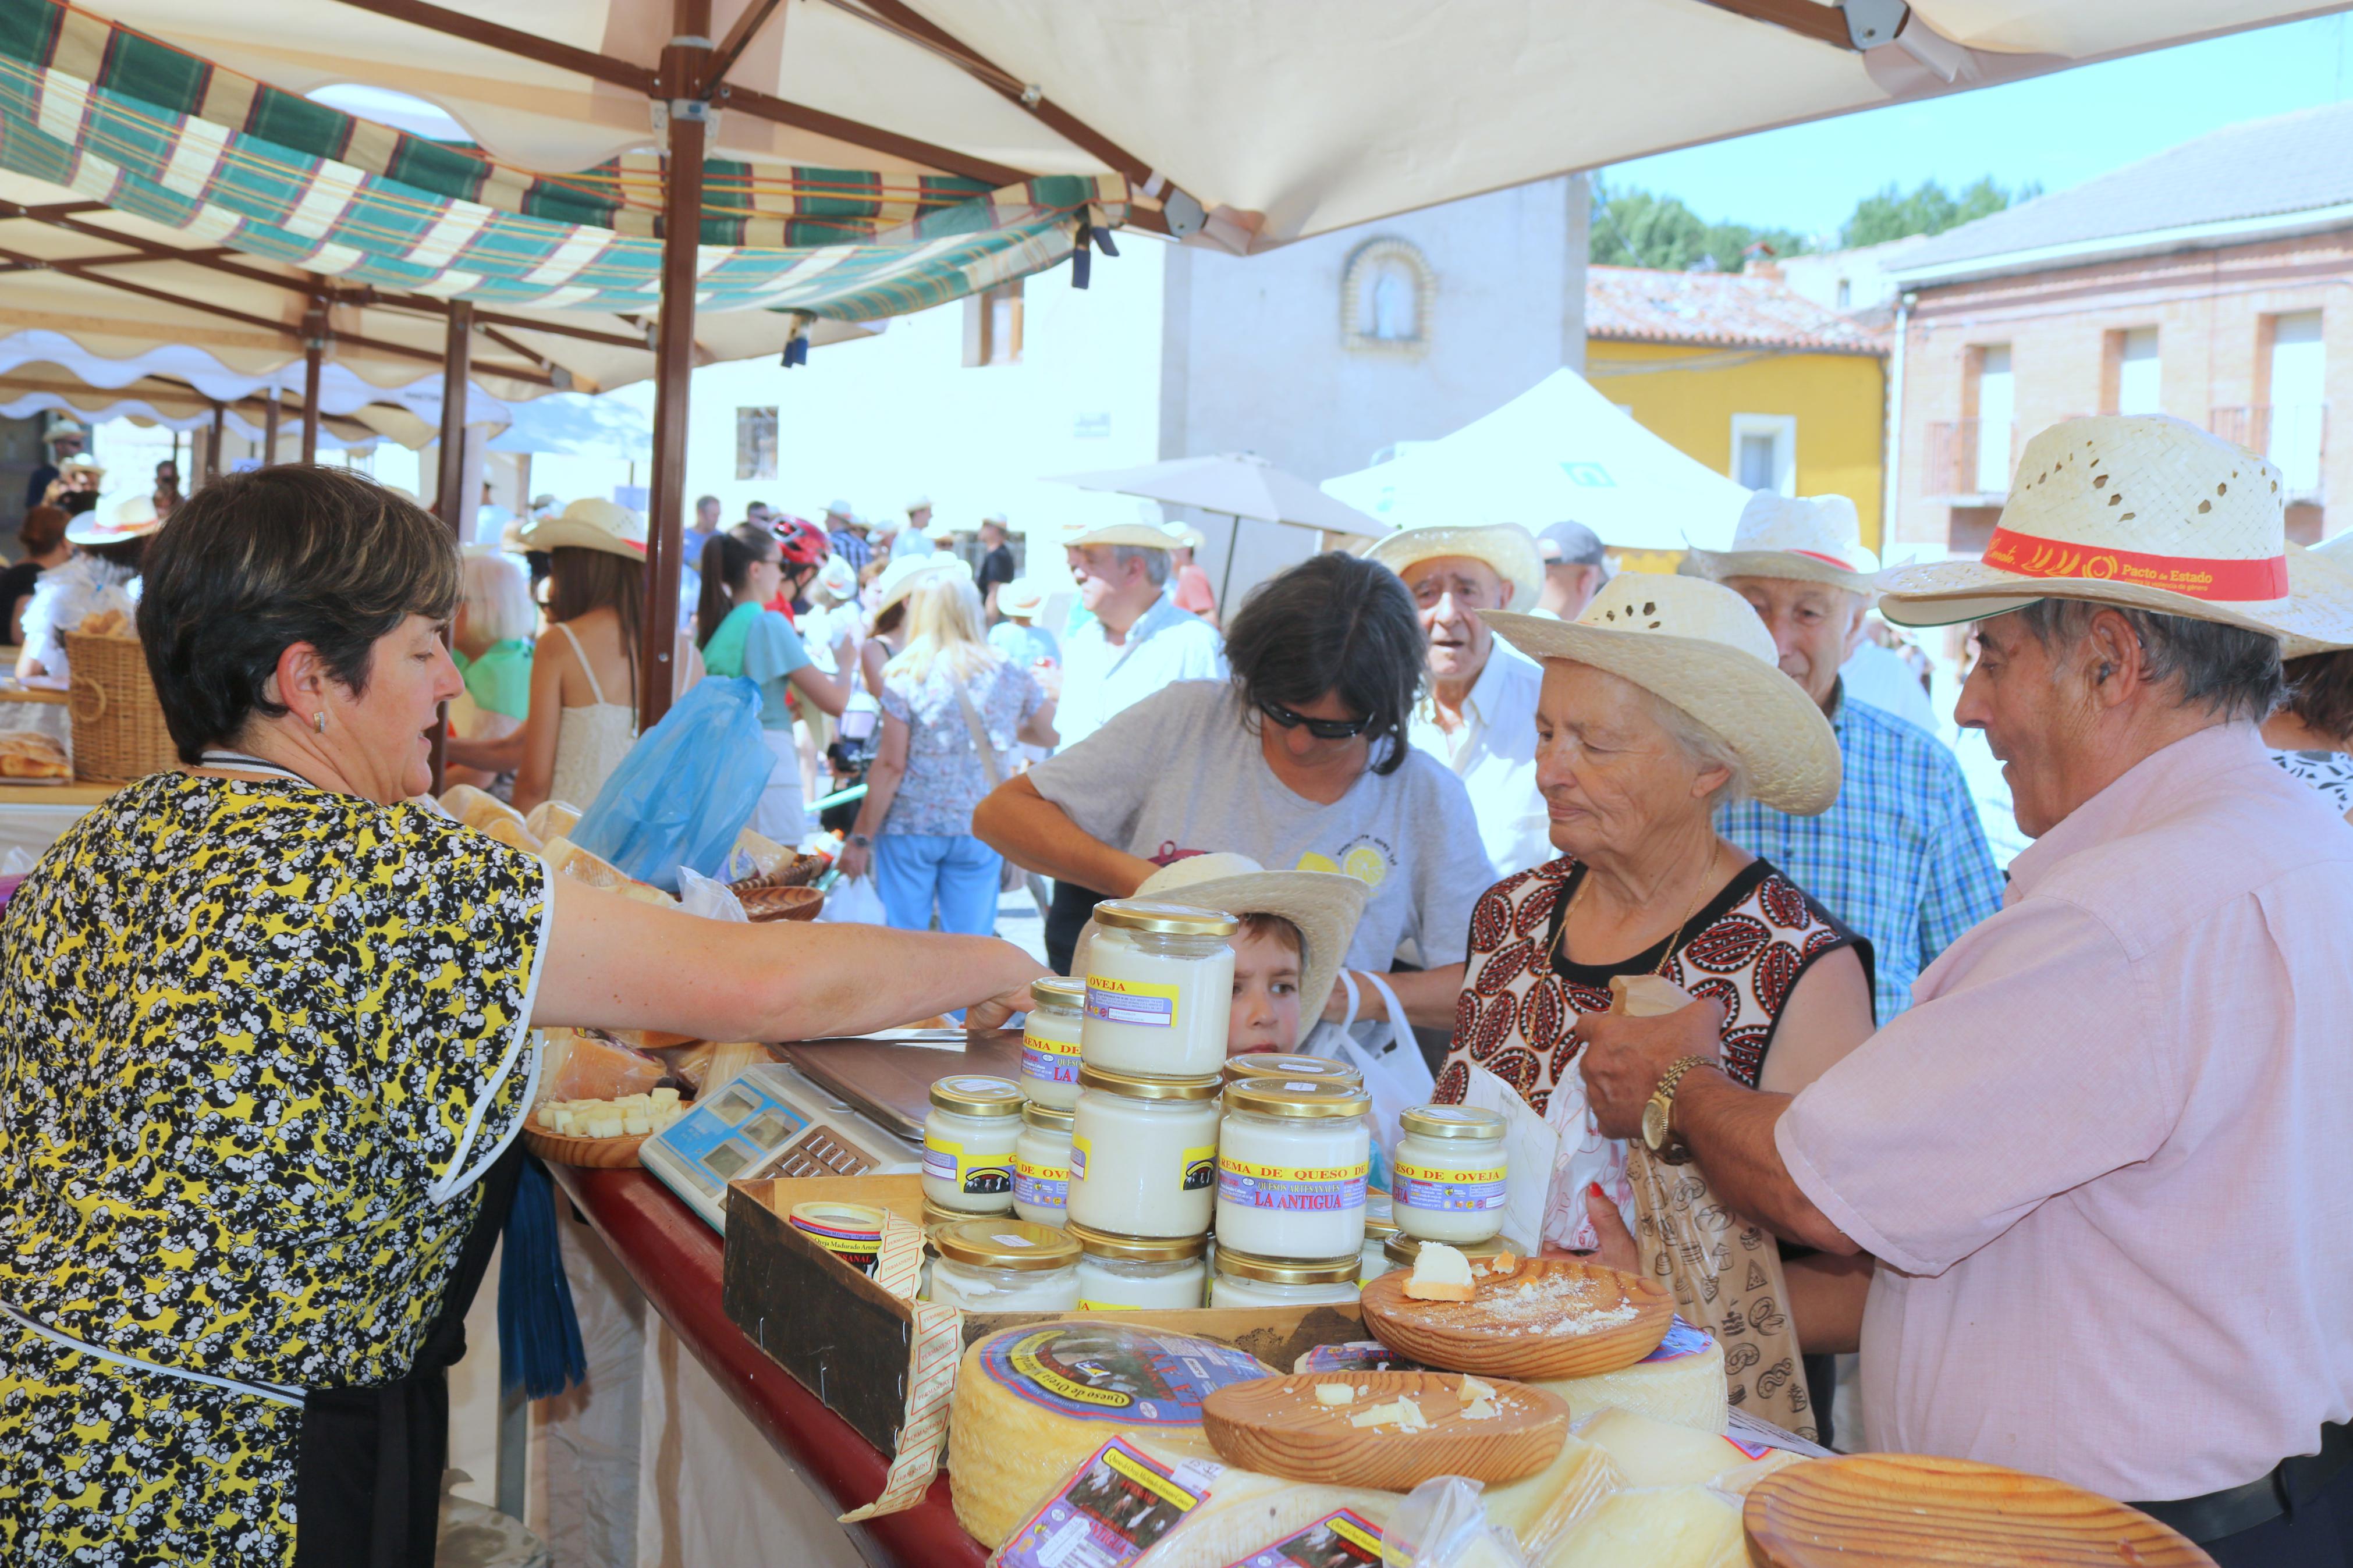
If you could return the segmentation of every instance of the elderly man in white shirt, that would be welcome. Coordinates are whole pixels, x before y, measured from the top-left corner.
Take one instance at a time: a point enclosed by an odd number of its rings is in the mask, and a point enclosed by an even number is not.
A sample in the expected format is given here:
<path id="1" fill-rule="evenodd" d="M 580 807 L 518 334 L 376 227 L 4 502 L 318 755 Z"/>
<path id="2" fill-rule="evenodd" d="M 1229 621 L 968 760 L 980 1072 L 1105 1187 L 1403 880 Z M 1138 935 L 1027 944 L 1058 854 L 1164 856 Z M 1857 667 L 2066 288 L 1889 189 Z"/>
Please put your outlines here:
<path id="1" fill-rule="evenodd" d="M 1092 619 L 1066 637 L 1057 724 L 1062 748 L 1067 751 L 1125 709 L 1176 681 L 1225 678 L 1227 671 L 1219 633 L 1197 616 L 1177 607 L 1170 593 L 1175 540 L 1162 530 L 1139 522 L 1122 522 L 1078 533 L 1065 540 L 1067 563 Z"/>
<path id="2" fill-rule="evenodd" d="M 1540 666 L 1493 639 L 1481 612 L 1534 605 L 1544 588 L 1545 566 L 1535 538 L 1516 523 L 1469 527 L 1438 526 L 1402 530 L 1376 542 L 1365 554 L 1396 571 L 1415 600 L 1429 647 L 1429 680 L 1409 728 L 1410 743 L 1449 767 L 1466 785 L 1493 874 L 1498 880 L 1554 858 L 1546 809 L 1535 778 L 1535 712 L 1542 679 Z"/>

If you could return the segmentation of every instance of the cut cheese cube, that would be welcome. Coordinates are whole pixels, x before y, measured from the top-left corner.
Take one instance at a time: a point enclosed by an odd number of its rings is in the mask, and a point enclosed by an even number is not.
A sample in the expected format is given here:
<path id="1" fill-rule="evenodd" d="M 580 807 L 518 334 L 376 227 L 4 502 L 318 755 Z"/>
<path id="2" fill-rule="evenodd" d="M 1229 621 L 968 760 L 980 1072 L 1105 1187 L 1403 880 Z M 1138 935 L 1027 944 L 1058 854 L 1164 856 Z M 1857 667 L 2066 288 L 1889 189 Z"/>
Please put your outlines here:
<path id="1" fill-rule="evenodd" d="M 624 1134 L 634 1136 L 650 1134 L 652 1128 L 647 1110 L 639 1108 L 629 1108 L 624 1117 Z"/>
<path id="2" fill-rule="evenodd" d="M 1474 1403 L 1482 1398 L 1492 1400 L 1497 1391 L 1493 1385 L 1474 1376 L 1464 1374 L 1460 1381 L 1458 1391 L 1459 1396 L 1465 1405 Z"/>
<path id="3" fill-rule="evenodd" d="M 1470 1265 L 1461 1251 L 1441 1242 L 1425 1241 L 1419 1250 L 1412 1274 L 1403 1287 L 1403 1293 L 1412 1300 L 1470 1301 L 1475 1293 Z"/>
<path id="4" fill-rule="evenodd" d="M 1360 1428 L 1395 1426 L 1405 1431 L 1426 1429 L 1430 1423 L 1418 1404 L 1412 1397 L 1401 1395 L 1395 1400 L 1361 1411 L 1351 1416 L 1351 1425 Z"/>
<path id="5" fill-rule="evenodd" d="M 624 1123 L 622 1119 L 617 1115 L 604 1115 L 592 1118 L 586 1124 L 586 1135 L 600 1139 L 617 1138 L 623 1135 Z"/>
<path id="6" fill-rule="evenodd" d="M 650 1100 L 655 1105 L 666 1104 L 676 1104 L 680 1098 L 678 1088 L 672 1087 L 660 1087 L 650 1091 Z"/>
<path id="7" fill-rule="evenodd" d="M 1749 1562 L 1738 1509 L 1726 1499 L 1696 1485 L 1664 1488 L 1631 1488 L 1604 1498 L 1542 1558 L 1539 1568 L 1743 1568 Z"/>
<path id="8" fill-rule="evenodd" d="M 1465 1420 L 1478 1420 L 1493 1419 L 1500 1416 L 1501 1413 L 1489 1395 L 1482 1394 L 1462 1409 L 1461 1414 Z"/>
<path id="9" fill-rule="evenodd" d="M 1733 1467 L 1751 1462 L 1749 1455 L 1723 1437 L 1662 1422 L 1620 1408 L 1608 1406 L 1575 1426 L 1577 1436 L 1609 1452 L 1633 1487 L 1699 1486 Z"/>
<path id="10" fill-rule="evenodd" d="M 1315 1385 L 1315 1397 L 1318 1404 L 1324 1406 L 1337 1406 L 1350 1405 L 1355 1397 L 1355 1388 L 1345 1384 L 1327 1383 Z"/>

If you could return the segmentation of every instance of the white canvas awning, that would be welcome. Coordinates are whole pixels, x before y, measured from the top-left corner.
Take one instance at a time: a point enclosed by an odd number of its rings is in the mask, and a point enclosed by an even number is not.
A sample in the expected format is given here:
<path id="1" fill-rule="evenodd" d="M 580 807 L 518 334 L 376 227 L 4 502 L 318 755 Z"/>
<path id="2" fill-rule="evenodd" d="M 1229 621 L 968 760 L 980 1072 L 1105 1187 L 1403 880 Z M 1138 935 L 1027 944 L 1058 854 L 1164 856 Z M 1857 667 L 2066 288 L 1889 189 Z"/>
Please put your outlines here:
<path id="1" fill-rule="evenodd" d="M 1624 414 L 1573 371 L 1562 369 L 1491 414 L 1439 440 L 1409 447 L 1392 460 L 1324 482 L 1327 493 L 1393 527 L 1514 522 L 1535 531 L 1568 520 L 1584 523 L 1611 548 L 1642 550 L 1727 549 L 1748 490 L 1691 458 Z"/>

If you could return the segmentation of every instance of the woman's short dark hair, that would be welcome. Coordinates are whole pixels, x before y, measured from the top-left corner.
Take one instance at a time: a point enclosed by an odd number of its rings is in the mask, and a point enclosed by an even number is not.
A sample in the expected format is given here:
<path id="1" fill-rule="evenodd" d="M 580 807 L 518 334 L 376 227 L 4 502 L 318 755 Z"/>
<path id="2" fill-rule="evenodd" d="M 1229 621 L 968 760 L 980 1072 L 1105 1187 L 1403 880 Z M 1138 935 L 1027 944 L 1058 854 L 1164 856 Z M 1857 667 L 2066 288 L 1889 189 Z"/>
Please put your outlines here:
<path id="1" fill-rule="evenodd" d="M 1255 723 L 1265 701 L 1297 710 L 1335 691 L 1356 714 L 1367 720 L 1375 773 L 1388 774 L 1402 764 L 1408 749 L 1406 731 L 1424 678 L 1427 658 L 1424 637 L 1412 598 L 1396 574 L 1384 565 L 1337 552 L 1314 556 L 1260 584 L 1245 600 L 1226 631 L 1226 651 L 1235 688 Z"/>
<path id="2" fill-rule="evenodd" d="M 69 521 L 69 515 L 60 508 L 48 505 L 37 505 L 28 510 L 18 531 L 18 540 L 28 556 L 43 554 L 54 550 L 61 541 Z"/>
<path id="3" fill-rule="evenodd" d="M 2289 687 L 2284 710 L 2310 727 L 2343 742 L 2353 742 L 2353 650 L 2339 650 L 2298 658 L 2285 662 L 2283 669 Z"/>
<path id="4" fill-rule="evenodd" d="M 375 644 L 413 614 L 444 621 L 453 614 L 459 588 L 459 549 L 447 525 L 406 499 L 359 474 L 340 468 L 281 465 L 217 479 L 180 504 L 150 541 L 136 625 L 176 752 L 193 765 L 206 747 L 232 742 L 254 717 L 279 718 L 289 710 L 267 695 L 281 653 L 296 643 L 311 644 L 333 679 L 354 692 L 365 690 Z"/>

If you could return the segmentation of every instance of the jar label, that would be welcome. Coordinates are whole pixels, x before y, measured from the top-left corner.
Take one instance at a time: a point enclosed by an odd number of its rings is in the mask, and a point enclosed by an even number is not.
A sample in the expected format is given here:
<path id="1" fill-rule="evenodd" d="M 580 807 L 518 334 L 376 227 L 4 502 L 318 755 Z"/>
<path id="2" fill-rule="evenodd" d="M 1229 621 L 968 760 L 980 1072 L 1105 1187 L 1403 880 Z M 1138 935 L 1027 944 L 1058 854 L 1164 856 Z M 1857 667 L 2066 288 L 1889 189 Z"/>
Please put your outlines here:
<path id="1" fill-rule="evenodd" d="M 1073 1183 L 1084 1181 L 1091 1151 L 1091 1142 L 1085 1135 L 1073 1134 L 1071 1162 L 1069 1170 L 1069 1180 Z"/>
<path id="2" fill-rule="evenodd" d="M 1134 1303 L 1107 1301 L 1092 1300 L 1082 1296 L 1078 1303 L 1078 1310 L 1139 1310 Z"/>
<path id="3" fill-rule="evenodd" d="M 1481 1213 L 1504 1209 L 1506 1202 L 1506 1169 L 1503 1166 L 1454 1170 L 1399 1161 L 1394 1168 L 1393 1200 L 1396 1205 L 1440 1213 Z"/>
<path id="4" fill-rule="evenodd" d="M 926 1136 L 924 1146 L 923 1175 L 951 1184 L 960 1193 L 982 1195 L 1007 1194 L 1014 1190 L 1013 1154 L 1011 1149 L 969 1151 L 959 1142 Z"/>
<path id="5" fill-rule="evenodd" d="M 1365 1206 L 1366 1194 L 1368 1161 L 1346 1166 L 1316 1167 L 1262 1164 L 1219 1157 L 1218 1202 L 1248 1207 L 1291 1212 L 1342 1211 Z"/>
<path id="6" fill-rule="evenodd" d="M 1065 1209 L 1072 1168 L 1068 1165 L 1038 1164 L 1017 1156 L 1013 1192 L 1016 1203 L 1039 1208 Z"/>
<path id="7" fill-rule="evenodd" d="M 1173 984 L 1130 981 L 1089 975 L 1086 982 L 1085 1016 L 1103 1022 L 1155 1028 L 1173 1028 L 1176 1024 L 1178 987 Z"/>
<path id="8" fill-rule="evenodd" d="M 1078 1043 L 1045 1039 L 1034 1033 L 1024 1032 L 1020 1071 L 1022 1077 L 1048 1083 L 1076 1085 L 1081 1060 Z"/>
<path id="9" fill-rule="evenodd" d="M 1271 1376 L 1271 1370 L 1255 1357 L 1230 1347 L 1181 1334 L 1110 1325 L 1061 1323 L 992 1335 L 976 1347 L 981 1373 L 1026 1403 L 1086 1420 L 1166 1426 L 1199 1426 L 1202 1403 L 1209 1393 L 1230 1384 Z"/>
<path id="10" fill-rule="evenodd" d="M 1180 1190 L 1187 1193 L 1211 1189 L 1217 1183 L 1217 1148 L 1214 1144 L 1185 1150 L 1183 1160 L 1183 1176 Z"/>

